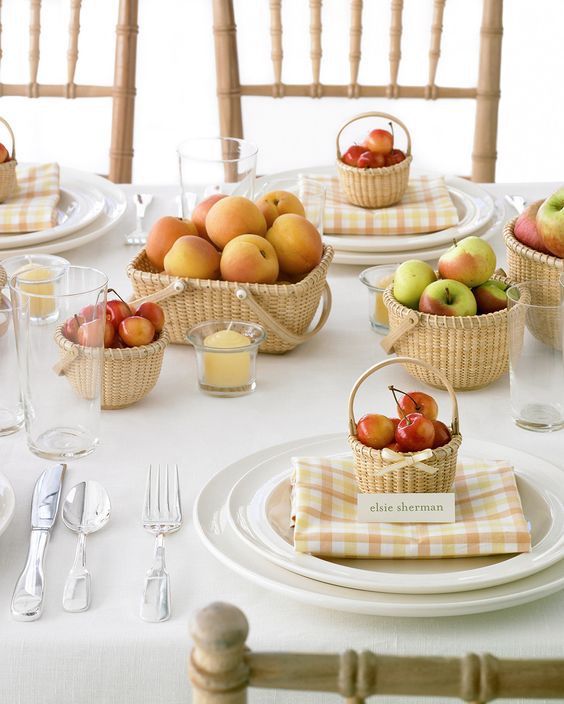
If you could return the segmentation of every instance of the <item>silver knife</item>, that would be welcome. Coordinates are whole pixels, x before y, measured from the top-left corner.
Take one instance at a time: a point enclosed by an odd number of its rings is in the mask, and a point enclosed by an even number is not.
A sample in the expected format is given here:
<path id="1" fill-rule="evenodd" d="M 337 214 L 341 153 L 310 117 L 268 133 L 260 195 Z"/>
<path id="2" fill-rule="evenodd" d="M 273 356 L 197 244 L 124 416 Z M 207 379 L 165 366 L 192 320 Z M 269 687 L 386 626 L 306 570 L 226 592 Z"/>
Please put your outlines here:
<path id="1" fill-rule="evenodd" d="M 54 524 L 57 515 L 64 474 L 66 468 L 66 464 L 59 464 L 44 471 L 37 480 L 33 494 L 31 512 L 31 532 L 29 550 L 25 566 L 16 584 L 12 599 L 11 610 L 13 617 L 20 621 L 30 621 L 38 619 L 41 615 L 44 590 L 44 578 L 43 565 L 46 548 L 49 540 L 50 531 Z"/>

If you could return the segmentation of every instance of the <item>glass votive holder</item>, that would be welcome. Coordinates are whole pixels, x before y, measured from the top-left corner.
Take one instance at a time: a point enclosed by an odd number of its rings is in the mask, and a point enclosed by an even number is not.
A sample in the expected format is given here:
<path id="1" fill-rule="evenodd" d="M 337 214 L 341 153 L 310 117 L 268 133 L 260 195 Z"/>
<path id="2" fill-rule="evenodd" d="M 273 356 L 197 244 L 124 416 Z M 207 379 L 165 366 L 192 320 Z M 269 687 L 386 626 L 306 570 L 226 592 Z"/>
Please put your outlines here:
<path id="1" fill-rule="evenodd" d="M 254 391 L 256 387 L 256 359 L 259 345 L 266 339 L 266 332 L 260 325 L 241 321 L 218 320 L 200 323 L 192 328 L 187 335 L 187 339 L 194 347 L 196 352 L 199 386 L 202 391 L 211 395 L 227 397 L 246 395 Z"/>
<path id="2" fill-rule="evenodd" d="M 369 319 L 372 329 L 381 334 L 387 334 L 389 327 L 388 312 L 384 304 L 383 297 L 383 292 L 393 280 L 394 274 L 399 264 L 393 264 L 391 265 L 380 265 L 371 267 L 364 270 L 359 274 L 359 280 L 368 288 L 369 310 Z"/>

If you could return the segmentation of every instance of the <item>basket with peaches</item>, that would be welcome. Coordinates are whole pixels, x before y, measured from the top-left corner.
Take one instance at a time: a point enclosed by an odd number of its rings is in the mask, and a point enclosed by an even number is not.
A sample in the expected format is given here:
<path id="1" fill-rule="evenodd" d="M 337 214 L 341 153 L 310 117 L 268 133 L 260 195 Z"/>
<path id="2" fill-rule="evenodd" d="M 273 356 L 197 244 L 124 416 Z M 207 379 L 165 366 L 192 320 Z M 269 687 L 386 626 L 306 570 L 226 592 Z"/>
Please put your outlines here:
<path id="1" fill-rule="evenodd" d="M 261 352 L 282 353 L 292 349 L 319 331 L 326 322 L 331 306 L 331 295 L 326 280 L 328 268 L 333 256 L 333 248 L 324 246 L 319 231 L 306 217 L 303 203 L 290 191 L 273 191 L 262 196 L 256 203 L 246 197 L 215 194 L 201 201 L 188 219 L 165 217 L 154 223 L 144 247 L 130 264 L 127 271 L 137 298 L 159 301 L 165 309 L 171 342 L 187 344 L 186 334 L 195 324 L 214 319 L 240 320 L 260 324 L 267 329 L 267 338 L 260 348 Z M 324 305 L 315 328 L 308 330 L 321 301 Z"/>

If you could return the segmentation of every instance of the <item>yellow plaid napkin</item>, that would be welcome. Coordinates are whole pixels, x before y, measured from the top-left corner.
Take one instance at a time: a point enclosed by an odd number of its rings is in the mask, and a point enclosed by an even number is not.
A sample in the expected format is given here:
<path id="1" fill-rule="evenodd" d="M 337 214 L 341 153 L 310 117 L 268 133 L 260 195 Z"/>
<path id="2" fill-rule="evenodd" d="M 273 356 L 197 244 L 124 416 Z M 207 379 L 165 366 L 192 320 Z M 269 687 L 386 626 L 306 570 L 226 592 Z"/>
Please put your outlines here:
<path id="1" fill-rule="evenodd" d="M 459 220 L 457 210 L 451 199 L 443 178 L 424 176 L 411 177 L 406 193 L 398 204 L 383 209 L 365 209 L 348 203 L 336 177 L 315 175 L 306 177 L 324 184 L 326 191 L 326 198 L 324 214 L 324 234 L 361 235 L 387 235 L 420 234 L 434 232 L 456 225 Z M 307 191 L 305 196 L 307 212 Z"/>
<path id="2" fill-rule="evenodd" d="M 292 519 L 294 523 L 294 546 L 297 551 L 325 556 L 356 558 L 435 558 L 527 552 L 531 550 L 529 529 L 524 517 L 512 467 L 501 461 L 468 460 L 458 468 L 455 483 L 456 505 L 456 522 L 451 524 L 403 524 L 358 522 L 356 518 L 356 503 L 357 489 L 352 458 L 340 456 L 321 458 L 292 458 Z"/>
<path id="3" fill-rule="evenodd" d="M 56 224 L 56 207 L 60 198 L 59 185 L 59 166 L 55 163 L 16 166 L 16 172 L 18 187 L 15 195 L 0 204 L 0 234 L 19 233 L 43 230 L 52 227 Z"/>

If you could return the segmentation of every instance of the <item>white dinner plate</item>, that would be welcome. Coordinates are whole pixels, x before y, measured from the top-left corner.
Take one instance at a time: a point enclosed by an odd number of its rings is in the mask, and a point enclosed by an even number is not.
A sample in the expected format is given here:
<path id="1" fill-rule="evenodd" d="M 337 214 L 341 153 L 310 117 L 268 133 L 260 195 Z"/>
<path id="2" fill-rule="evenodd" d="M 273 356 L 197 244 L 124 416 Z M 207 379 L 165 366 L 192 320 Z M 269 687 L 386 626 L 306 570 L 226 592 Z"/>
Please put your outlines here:
<path id="1" fill-rule="evenodd" d="M 81 246 L 102 236 L 111 228 L 115 226 L 125 214 L 127 207 L 126 196 L 118 186 L 103 177 L 93 174 L 74 169 L 61 168 L 61 179 L 63 183 L 71 182 L 82 185 L 85 189 L 91 186 L 99 190 L 104 198 L 104 207 L 96 219 L 84 228 L 60 238 L 47 242 L 10 249 L 0 250 L 0 259 L 19 254 L 36 253 L 54 254 L 67 251 Z"/>
<path id="2" fill-rule="evenodd" d="M 8 479 L 2 474 L 0 474 L 0 535 L 4 532 L 12 520 L 15 510 L 15 495 L 12 487 Z"/>
<path id="3" fill-rule="evenodd" d="M 529 553 L 445 559 L 329 559 L 296 552 L 293 547 L 293 530 L 290 526 L 290 467 L 285 455 L 271 458 L 255 466 L 235 484 L 228 499 L 228 515 L 234 529 L 251 548 L 270 561 L 298 574 L 332 584 L 365 590 L 418 594 L 463 591 L 488 587 L 522 578 L 546 568 L 564 557 L 564 485 L 561 471 L 552 464 L 513 450 L 500 448 L 504 458 L 513 464 L 525 516 L 531 527 L 532 549 Z M 482 456 L 480 445 L 465 439 L 463 455 L 469 458 L 475 452 Z"/>
<path id="4" fill-rule="evenodd" d="M 428 594 L 403 594 L 369 591 L 332 585 L 302 576 L 274 564 L 249 548 L 234 531 L 229 520 L 227 502 L 231 489 L 240 478 L 260 462 L 282 456 L 288 462 L 293 455 L 335 454 L 343 449 L 344 441 L 342 433 L 290 442 L 258 452 L 239 461 L 218 472 L 201 491 L 194 506 L 194 524 L 205 546 L 222 562 L 241 575 L 266 588 L 314 606 L 374 615 L 413 617 L 452 616 L 492 611 L 519 605 L 547 596 L 564 588 L 564 560 L 525 578 L 503 584 L 476 590 Z M 473 453 L 491 457 L 513 457 L 515 451 L 493 443 L 472 441 Z"/>

